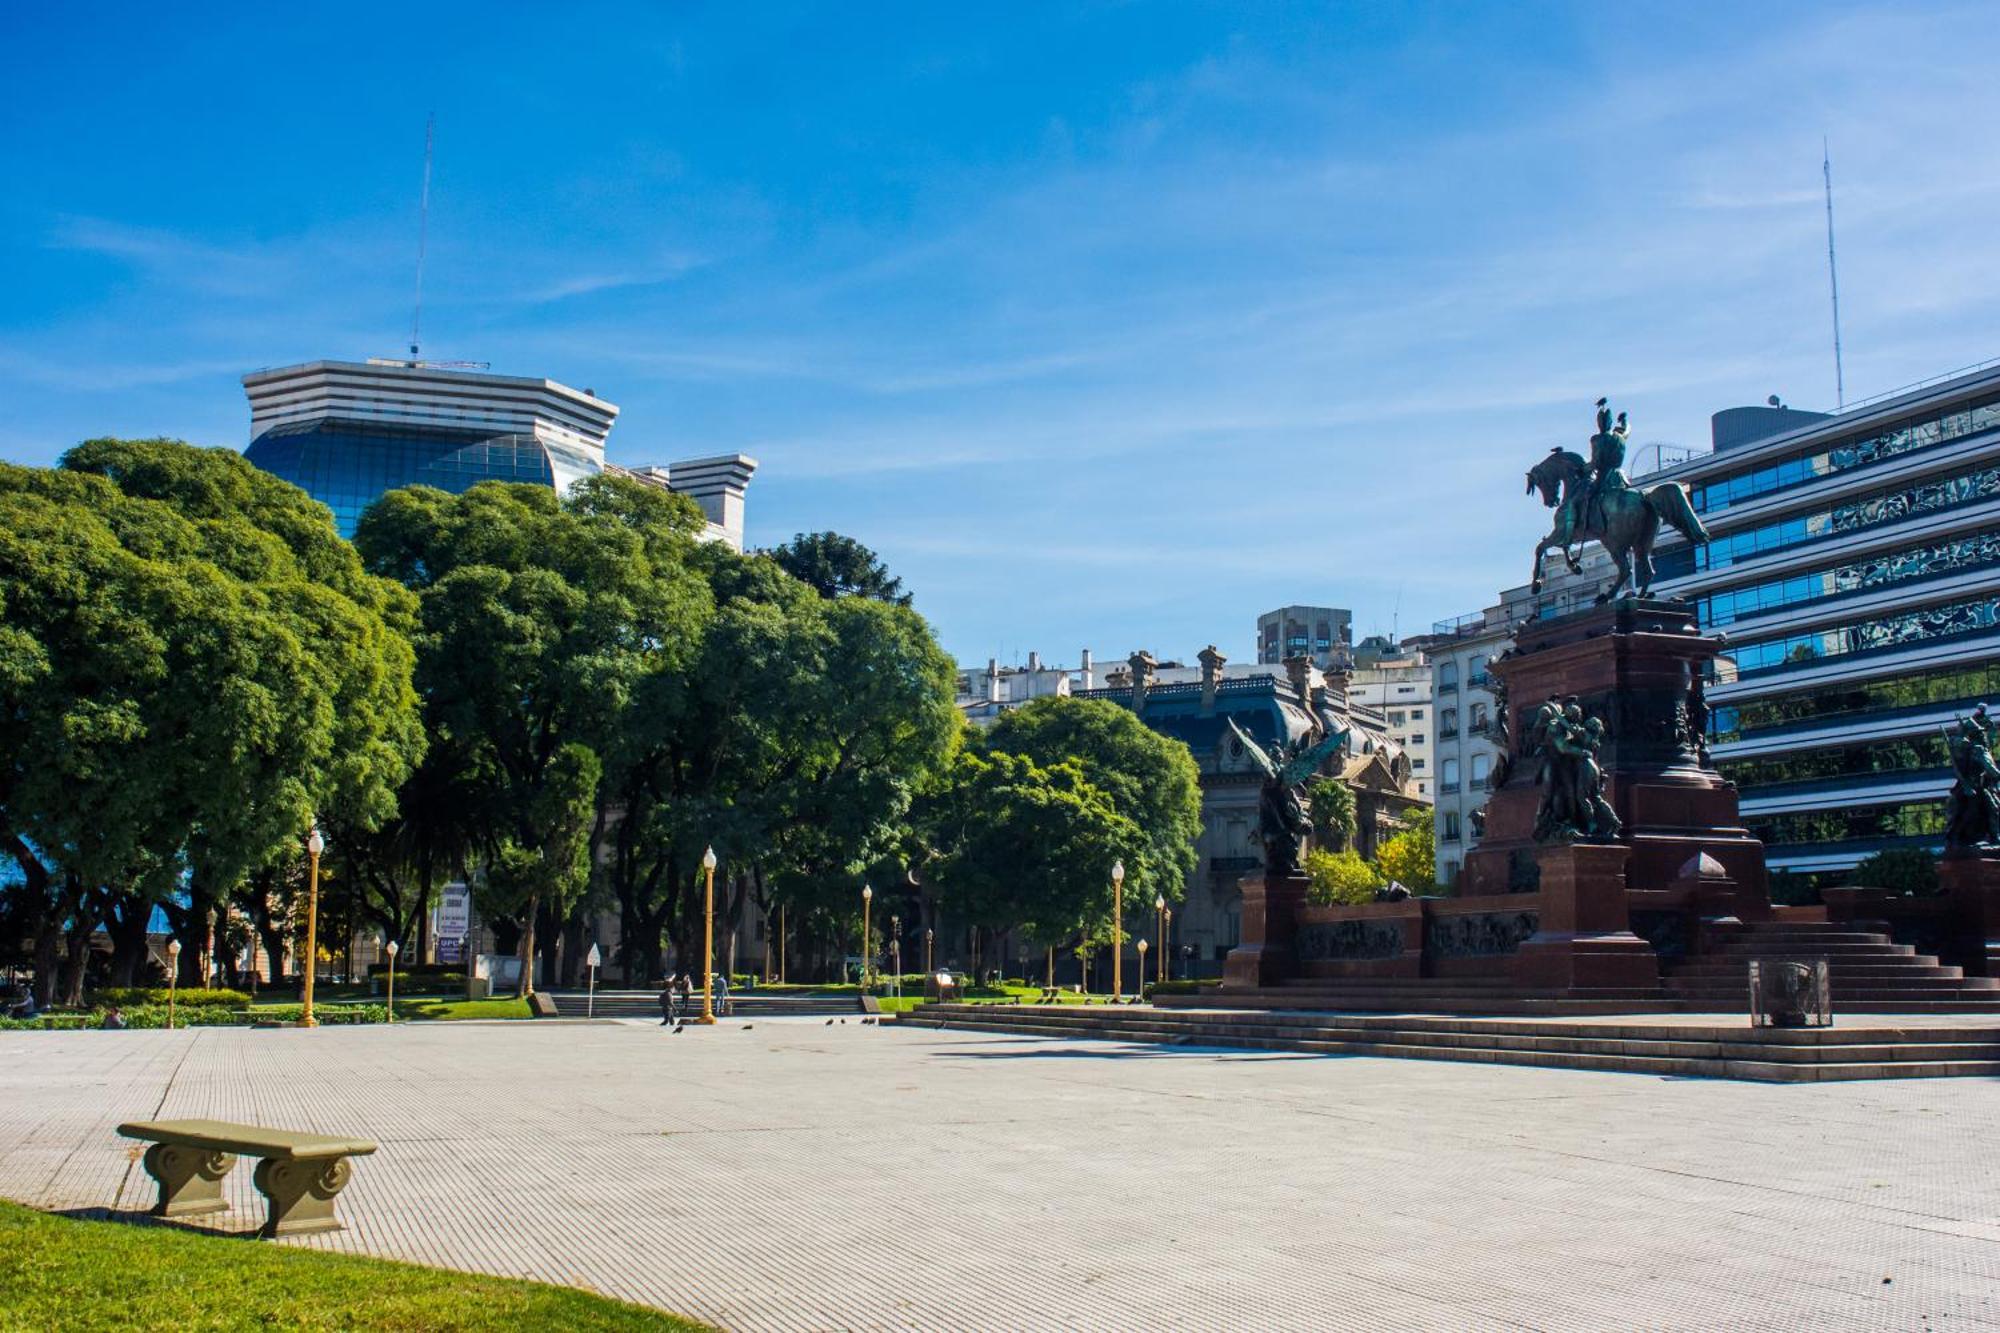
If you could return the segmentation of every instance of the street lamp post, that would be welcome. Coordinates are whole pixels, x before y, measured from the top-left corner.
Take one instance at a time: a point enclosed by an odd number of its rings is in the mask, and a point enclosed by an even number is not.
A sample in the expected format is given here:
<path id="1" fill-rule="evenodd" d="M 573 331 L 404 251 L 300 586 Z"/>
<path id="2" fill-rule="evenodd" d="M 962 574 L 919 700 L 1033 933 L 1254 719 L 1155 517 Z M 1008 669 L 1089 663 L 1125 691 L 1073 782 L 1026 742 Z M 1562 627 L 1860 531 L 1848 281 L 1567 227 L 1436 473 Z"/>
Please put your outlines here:
<path id="1" fill-rule="evenodd" d="M 864 905 L 864 926 L 861 944 L 862 960 L 862 975 L 861 982 L 863 990 L 867 989 L 872 971 L 872 954 L 870 946 L 870 912 L 872 900 L 872 887 L 865 884 L 862 893 Z"/>
<path id="2" fill-rule="evenodd" d="M 314 1012 L 314 992 L 317 956 L 317 917 L 319 862 L 325 843 L 322 835 L 315 822 L 311 827 L 307 843 L 309 858 L 309 889 L 305 968 L 303 981 L 301 1026 L 312 1029 L 318 1025 Z"/>
<path id="3" fill-rule="evenodd" d="M 168 1027 L 171 1031 L 175 1026 L 175 1004 L 177 989 L 178 960 L 182 951 L 181 941 L 172 938 L 167 944 L 166 949 L 169 959 L 169 1018 Z"/>
<path id="4" fill-rule="evenodd" d="M 934 940 L 934 931 L 928 927 L 925 931 L 925 971 L 927 976 L 932 975 L 934 971 L 933 944 Z"/>
<path id="5" fill-rule="evenodd" d="M 891 947 L 892 959 L 892 993 L 900 997 L 901 974 L 900 955 L 900 915 L 892 915 Z"/>
<path id="6" fill-rule="evenodd" d="M 713 912 L 714 906 L 713 881 L 717 858 L 711 846 L 706 848 L 701 862 L 705 878 L 705 913 L 703 985 L 703 1009 L 697 1023 L 708 1025 L 715 1024 L 712 992 L 713 972 Z"/>
<path id="7" fill-rule="evenodd" d="M 1146 974 L 1145 962 L 1149 946 L 1147 938 L 1142 937 L 1136 941 L 1139 961 L 1140 997 L 1143 999 Z"/>
<path id="8" fill-rule="evenodd" d="M 1121 860 L 1115 861 L 1111 874 L 1114 887 L 1112 921 L 1112 939 L 1113 985 L 1112 1000 L 1114 1004 L 1122 1002 L 1122 886 L 1125 876 L 1125 869 Z"/>
<path id="9" fill-rule="evenodd" d="M 1157 935 L 1162 947 L 1158 959 L 1158 975 L 1155 980 L 1165 981 L 1166 951 L 1166 902 L 1162 893 L 1155 896 Z"/>
<path id="10" fill-rule="evenodd" d="M 385 950 L 389 960 L 387 999 L 387 1021 L 392 1025 L 394 1020 L 394 992 L 396 969 L 396 960 L 399 953 L 399 945 L 394 939 L 387 942 Z"/>

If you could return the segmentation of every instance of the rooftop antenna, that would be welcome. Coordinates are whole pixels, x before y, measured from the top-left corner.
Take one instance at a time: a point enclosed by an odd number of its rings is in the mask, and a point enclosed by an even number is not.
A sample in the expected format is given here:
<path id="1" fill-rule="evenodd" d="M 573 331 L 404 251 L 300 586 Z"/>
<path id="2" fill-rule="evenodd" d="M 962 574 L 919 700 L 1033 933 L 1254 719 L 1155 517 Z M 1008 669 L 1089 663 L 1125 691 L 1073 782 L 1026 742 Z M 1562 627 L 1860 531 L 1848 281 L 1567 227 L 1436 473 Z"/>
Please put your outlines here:
<path id="1" fill-rule="evenodd" d="M 1842 362 L 1837 275 L 1835 260 L 1833 206 L 1830 166 L 1830 150 L 1827 139 L 1823 135 L 1823 171 L 1827 224 L 1829 272 L 1833 325 L 1833 342 L 1836 370 L 1837 408 L 1844 411 L 1844 376 Z"/>
<path id="2" fill-rule="evenodd" d="M 416 270 L 415 303 L 409 356 L 413 362 L 419 359 L 423 274 L 427 237 L 428 201 L 433 159 L 435 116 L 434 110 L 427 118 L 424 166 L 420 199 L 420 218 L 419 247 Z"/>

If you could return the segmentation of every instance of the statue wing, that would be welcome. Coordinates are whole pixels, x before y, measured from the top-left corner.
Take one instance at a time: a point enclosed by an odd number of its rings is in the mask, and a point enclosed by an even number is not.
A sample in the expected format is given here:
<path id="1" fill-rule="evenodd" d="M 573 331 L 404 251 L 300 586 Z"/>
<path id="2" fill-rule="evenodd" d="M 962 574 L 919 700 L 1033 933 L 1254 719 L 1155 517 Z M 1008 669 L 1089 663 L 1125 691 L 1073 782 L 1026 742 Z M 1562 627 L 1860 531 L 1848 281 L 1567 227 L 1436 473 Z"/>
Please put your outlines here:
<path id="1" fill-rule="evenodd" d="M 1341 749 L 1349 736 L 1349 729 L 1331 730 L 1317 743 L 1294 755 L 1281 766 L 1280 779 L 1287 786 L 1297 785 L 1316 772 L 1323 762 Z"/>
<path id="2" fill-rule="evenodd" d="M 1258 770 L 1267 780 L 1277 777 L 1280 771 L 1278 764 L 1231 718 L 1224 718 L 1229 730 L 1247 753 Z"/>

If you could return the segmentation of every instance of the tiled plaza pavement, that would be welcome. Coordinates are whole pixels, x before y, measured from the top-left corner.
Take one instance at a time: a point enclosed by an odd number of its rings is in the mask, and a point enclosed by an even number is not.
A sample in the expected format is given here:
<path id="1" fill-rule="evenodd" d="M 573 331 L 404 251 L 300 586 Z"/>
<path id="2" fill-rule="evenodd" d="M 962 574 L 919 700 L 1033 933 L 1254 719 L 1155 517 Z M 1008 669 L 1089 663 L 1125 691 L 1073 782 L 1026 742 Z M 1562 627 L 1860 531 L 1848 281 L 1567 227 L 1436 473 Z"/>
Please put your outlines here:
<path id="1" fill-rule="evenodd" d="M 342 1200 L 350 1231 L 293 1243 L 585 1286 L 741 1329 L 1919 1329 L 2000 1328 L 2000 1085 L 1990 1079 L 1771 1086 L 1487 1065 L 1122 1046 L 778 1020 L 682 1033 L 629 1023 L 424 1024 L 387 1029 L 0 1034 L 0 1195 L 50 1209 L 142 1208 L 151 1187 L 113 1126 L 127 1117 L 212 1116 L 378 1138 Z M 258 1203 L 245 1165 L 232 1173 L 231 1229 L 255 1225 Z"/>

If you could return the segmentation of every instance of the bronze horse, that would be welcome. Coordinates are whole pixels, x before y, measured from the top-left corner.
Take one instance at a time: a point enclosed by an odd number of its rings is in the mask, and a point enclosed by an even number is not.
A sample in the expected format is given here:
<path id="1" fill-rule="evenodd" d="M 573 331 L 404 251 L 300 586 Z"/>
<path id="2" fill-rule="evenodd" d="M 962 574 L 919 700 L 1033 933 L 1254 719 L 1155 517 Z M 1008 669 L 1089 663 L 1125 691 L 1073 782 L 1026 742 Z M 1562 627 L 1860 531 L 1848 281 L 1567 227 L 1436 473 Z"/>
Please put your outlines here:
<path id="1" fill-rule="evenodd" d="M 1535 550 L 1532 589 L 1539 592 L 1542 582 L 1542 555 L 1551 548 L 1560 549 L 1572 572 L 1580 572 L 1578 557 L 1568 547 L 1595 538 L 1606 548 L 1617 565 L 1617 578 L 1595 599 L 1599 605 L 1610 601 L 1629 578 L 1637 596 L 1648 594 L 1653 575 L 1651 552 L 1662 520 L 1695 544 L 1707 543 L 1709 536 L 1692 506 L 1687 488 L 1679 483 L 1662 483 L 1644 491 L 1631 487 L 1612 488 L 1574 508 L 1571 499 L 1583 495 L 1591 474 L 1590 465 L 1577 453 L 1557 448 L 1527 473 L 1527 493 L 1539 492 L 1545 506 L 1559 511 L 1555 527 Z"/>

